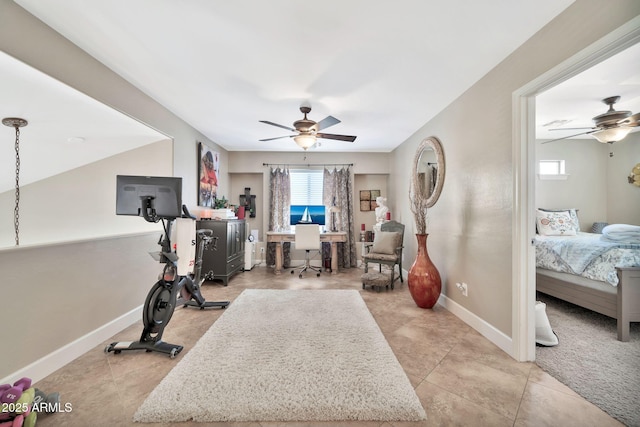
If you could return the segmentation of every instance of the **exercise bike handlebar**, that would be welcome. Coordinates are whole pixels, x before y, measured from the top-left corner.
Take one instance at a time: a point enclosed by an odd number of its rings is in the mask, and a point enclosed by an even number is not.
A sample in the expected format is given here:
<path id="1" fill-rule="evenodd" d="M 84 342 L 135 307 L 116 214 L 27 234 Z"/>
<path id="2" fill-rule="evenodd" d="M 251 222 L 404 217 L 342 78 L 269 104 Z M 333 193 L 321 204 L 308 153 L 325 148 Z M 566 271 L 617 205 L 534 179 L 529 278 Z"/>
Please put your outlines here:
<path id="1" fill-rule="evenodd" d="M 182 211 L 183 213 L 182 218 L 186 218 L 197 219 L 195 216 L 190 213 L 186 205 L 183 204 L 182 207 Z"/>

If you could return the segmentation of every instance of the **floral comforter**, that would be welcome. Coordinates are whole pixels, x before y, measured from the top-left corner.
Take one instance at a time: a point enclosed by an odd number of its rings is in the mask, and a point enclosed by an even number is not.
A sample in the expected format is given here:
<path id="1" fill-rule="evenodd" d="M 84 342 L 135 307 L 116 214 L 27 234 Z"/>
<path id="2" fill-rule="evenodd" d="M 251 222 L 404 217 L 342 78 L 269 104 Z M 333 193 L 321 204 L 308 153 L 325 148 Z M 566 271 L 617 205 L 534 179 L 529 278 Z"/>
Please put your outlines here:
<path id="1" fill-rule="evenodd" d="M 578 232 L 576 236 L 544 236 L 536 235 L 535 245 L 536 249 L 536 266 L 554 271 L 579 275 L 583 277 L 617 286 L 618 280 L 615 267 L 640 266 L 640 244 L 619 243 L 603 241 L 600 234 Z"/>

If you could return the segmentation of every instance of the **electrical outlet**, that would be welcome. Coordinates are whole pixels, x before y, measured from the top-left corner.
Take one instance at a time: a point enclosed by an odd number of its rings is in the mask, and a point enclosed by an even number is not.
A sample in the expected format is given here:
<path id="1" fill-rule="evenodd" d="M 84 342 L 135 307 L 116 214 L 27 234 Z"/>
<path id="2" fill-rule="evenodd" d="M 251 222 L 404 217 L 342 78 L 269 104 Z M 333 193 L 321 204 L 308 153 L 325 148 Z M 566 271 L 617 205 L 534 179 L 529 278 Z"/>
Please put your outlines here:
<path id="1" fill-rule="evenodd" d="M 468 295 L 468 285 L 465 283 L 456 283 L 456 287 L 459 289 L 463 296 L 467 297 Z"/>

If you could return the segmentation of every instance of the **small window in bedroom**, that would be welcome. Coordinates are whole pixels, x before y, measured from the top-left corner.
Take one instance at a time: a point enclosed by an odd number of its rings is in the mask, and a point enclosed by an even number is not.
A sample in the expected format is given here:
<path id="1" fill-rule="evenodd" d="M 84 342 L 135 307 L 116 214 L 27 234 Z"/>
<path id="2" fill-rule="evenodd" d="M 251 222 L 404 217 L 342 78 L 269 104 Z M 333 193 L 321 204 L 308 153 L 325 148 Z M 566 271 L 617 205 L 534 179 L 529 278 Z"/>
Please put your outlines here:
<path id="1" fill-rule="evenodd" d="M 540 160 L 538 169 L 540 179 L 567 179 L 568 174 L 565 174 L 565 160 Z"/>

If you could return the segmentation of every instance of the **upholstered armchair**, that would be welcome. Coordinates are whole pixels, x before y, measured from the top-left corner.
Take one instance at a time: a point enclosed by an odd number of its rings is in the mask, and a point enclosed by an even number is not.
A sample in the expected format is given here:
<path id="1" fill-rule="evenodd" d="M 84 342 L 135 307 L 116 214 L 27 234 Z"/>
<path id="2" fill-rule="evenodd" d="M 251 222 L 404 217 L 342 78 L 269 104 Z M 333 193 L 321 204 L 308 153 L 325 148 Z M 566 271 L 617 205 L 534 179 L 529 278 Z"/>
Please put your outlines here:
<path id="1" fill-rule="evenodd" d="M 380 232 L 376 233 L 373 242 L 365 243 L 363 256 L 364 272 L 368 274 L 368 264 L 371 263 L 377 264 L 381 273 L 383 264 L 389 266 L 391 270 L 391 283 L 392 289 L 395 279 L 395 266 L 398 265 L 400 282 L 403 282 L 402 269 L 402 260 L 403 240 L 405 225 L 396 221 L 388 221 L 381 224 Z"/>

